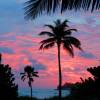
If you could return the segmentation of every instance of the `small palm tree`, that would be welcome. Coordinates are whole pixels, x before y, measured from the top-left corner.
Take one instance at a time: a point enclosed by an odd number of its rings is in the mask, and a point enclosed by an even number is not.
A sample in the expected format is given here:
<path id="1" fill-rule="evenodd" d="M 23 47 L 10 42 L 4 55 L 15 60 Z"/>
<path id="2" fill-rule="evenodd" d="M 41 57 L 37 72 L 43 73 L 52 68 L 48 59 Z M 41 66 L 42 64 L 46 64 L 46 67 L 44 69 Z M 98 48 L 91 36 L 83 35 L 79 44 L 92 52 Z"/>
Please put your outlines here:
<path id="1" fill-rule="evenodd" d="M 28 84 L 30 88 L 31 94 L 31 100 L 32 100 L 32 82 L 35 80 L 32 78 L 36 77 L 40 77 L 38 76 L 38 72 L 35 72 L 33 67 L 29 66 L 26 66 L 24 69 L 24 73 L 21 73 L 21 78 L 24 82 L 25 79 L 28 79 Z"/>
<path id="2" fill-rule="evenodd" d="M 56 44 L 57 45 L 58 53 L 58 61 L 59 77 L 59 99 L 61 100 L 61 94 L 62 78 L 61 65 L 60 58 L 60 54 L 61 44 L 67 52 L 73 57 L 74 55 L 73 46 L 81 50 L 82 50 L 81 48 L 81 44 L 79 40 L 76 38 L 71 36 L 73 31 L 78 31 L 75 29 L 70 29 L 68 25 L 67 24 L 68 20 L 66 20 L 62 22 L 59 20 L 58 19 L 55 23 L 54 21 L 55 25 L 54 26 L 50 25 L 44 25 L 50 28 L 51 30 L 51 32 L 45 31 L 42 32 L 38 35 L 47 35 L 48 37 L 48 38 L 40 42 L 41 44 L 40 49 L 48 49 L 52 47 Z"/>

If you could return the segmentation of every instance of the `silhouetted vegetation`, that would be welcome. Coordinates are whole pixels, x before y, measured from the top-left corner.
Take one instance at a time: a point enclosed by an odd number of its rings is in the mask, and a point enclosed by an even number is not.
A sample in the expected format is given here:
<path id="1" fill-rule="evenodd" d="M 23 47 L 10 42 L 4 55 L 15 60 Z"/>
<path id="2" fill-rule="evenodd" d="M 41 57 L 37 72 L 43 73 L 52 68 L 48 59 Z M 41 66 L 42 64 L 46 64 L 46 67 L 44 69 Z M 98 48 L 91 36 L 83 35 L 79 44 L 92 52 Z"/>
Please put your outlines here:
<path id="1" fill-rule="evenodd" d="M 18 92 L 18 86 L 16 85 L 14 81 L 15 81 L 14 74 L 12 74 L 11 69 L 12 68 L 8 65 L 5 65 L 0 63 L 0 100 L 2 99 L 3 100 L 17 100 Z M 0 59 L 1 61 L 1 56 Z"/>
<path id="2" fill-rule="evenodd" d="M 30 100 L 30 97 L 26 96 L 20 96 L 18 100 Z M 37 99 L 33 97 L 32 96 L 31 100 L 39 100 Z"/>
<path id="3" fill-rule="evenodd" d="M 0 63 L 1 65 L 2 56 L 1 52 L 0 55 Z"/>
<path id="4" fill-rule="evenodd" d="M 90 78 L 83 80 L 81 77 L 81 82 L 78 82 L 71 87 L 71 91 L 70 95 L 67 96 L 62 98 L 62 100 L 100 100 L 100 66 L 99 66 L 92 68 L 88 68 L 87 71 L 91 73 L 93 76 L 93 78 L 89 77 Z M 59 98 L 57 97 L 51 97 L 53 98 L 45 99 L 46 100 L 59 100 Z"/>
<path id="5" fill-rule="evenodd" d="M 73 94 L 74 99 L 81 100 L 100 100 L 100 66 L 92 68 L 89 68 L 86 70 L 92 74 L 94 78 L 88 77 L 90 78 L 83 80 L 81 77 L 81 82 L 76 83 L 72 89 L 71 92 L 72 96 Z"/>
<path id="6" fill-rule="evenodd" d="M 28 0 L 25 4 L 25 18 L 29 19 L 33 19 L 37 17 L 39 15 L 44 13 L 45 10 L 48 15 L 48 13 L 51 14 L 51 12 L 56 12 L 58 8 L 61 10 L 61 13 L 66 11 L 67 10 L 72 10 L 74 9 L 76 11 L 82 9 L 86 10 L 85 11 L 89 10 L 94 11 L 92 10 L 100 9 L 100 0 Z"/>
<path id="7" fill-rule="evenodd" d="M 62 81 L 62 77 L 61 66 L 60 55 L 61 51 L 60 53 L 61 45 L 62 45 L 65 50 L 73 57 L 74 56 L 74 52 L 73 47 L 75 47 L 79 49 L 79 50 L 83 50 L 81 48 L 81 44 L 79 40 L 76 38 L 72 36 L 72 32 L 74 31 L 78 31 L 75 29 L 70 29 L 70 28 L 67 24 L 68 20 L 66 20 L 62 22 L 59 20 L 58 20 L 54 22 L 54 26 L 52 25 L 44 25 L 51 29 L 51 32 L 45 31 L 42 32 L 38 35 L 47 35 L 48 37 L 48 38 L 42 41 L 41 40 L 41 44 L 40 49 L 48 49 L 56 45 L 58 50 L 58 61 L 59 77 L 59 100 L 61 100 L 61 96 L 62 92 L 61 94 L 62 90 L 61 92 Z"/>
<path id="8" fill-rule="evenodd" d="M 30 88 L 31 96 L 31 100 L 32 100 L 32 82 L 35 80 L 32 78 L 36 77 L 40 77 L 38 76 L 38 72 L 35 72 L 33 67 L 29 66 L 26 66 L 24 69 L 24 73 L 21 73 L 21 78 L 24 82 L 25 79 L 28 79 L 28 84 Z"/>

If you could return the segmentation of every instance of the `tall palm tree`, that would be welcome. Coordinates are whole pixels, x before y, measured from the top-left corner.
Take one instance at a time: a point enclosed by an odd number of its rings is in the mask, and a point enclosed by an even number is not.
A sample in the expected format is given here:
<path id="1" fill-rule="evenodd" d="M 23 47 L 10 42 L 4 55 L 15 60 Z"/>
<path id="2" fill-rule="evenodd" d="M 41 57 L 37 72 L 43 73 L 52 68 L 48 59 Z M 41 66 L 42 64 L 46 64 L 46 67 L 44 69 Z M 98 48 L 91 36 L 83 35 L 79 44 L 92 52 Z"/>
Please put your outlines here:
<path id="1" fill-rule="evenodd" d="M 58 7 L 62 10 L 60 11 L 63 12 L 67 10 L 74 10 L 72 9 L 77 10 L 84 9 L 85 11 L 91 9 L 91 11 L 95 10 L 100 9 L 100 0 L 28 0 L 25 4 L 25 17 L 29 19 L 33 19 L 37 17 L 39 15 L 45 12 L 44 11 L 48 12 L 47 13 L 55 12 Z"/>
<path id="2" fill-rule="evenodd" d="M 40 77 L 38 76 L 38 72 L 35 72 L 33 67 L 29 66 L 26 66 L 24 69 L 24 73 L 21 73 L 21 78 L 24 82 L 25 79 L 28 79 L 28 84 L 30 88 L 31 94 L 31 100 L 32 100 L 32 82 L 35 80 L 32 78 L 36 77 Z"/>
<path id="3" fill-rule="evenodd" d="M 74 55 L 73 47 L 75 47 L 81 50 L 82 50 L 81 48 L 81 44 L 79 40 L 76 38 L 72 36 L 71 36 L 73 31 L 78 31 L 75 29 L 70 29 L 70 28 L 67 24 L 68 21 L 66 20 L 62 22 L 59 20 L 55 21 L 57 22 L 53 22 L 55 23 L 54 27 L 53 25 L 44 25 L 50 28 L 51 29 L 51 33 L 50 31 L 44 31 L 39 34 L 40 35 L 47 35 L 48 37 L 48 38 L 40 42 L 41 44 L 40 49 L 48 49 L 52 47 L 56 44 L 58 52 L 58 61 L 59 77 L 59 100 L 61 100 L 61 95 L 62 93 L 61 94 L 62 90 L 61 92 L 62 80 L 62 76 L 61 67 L 60 54 L 61 44 L 65 50 L 73 57 Z"/>

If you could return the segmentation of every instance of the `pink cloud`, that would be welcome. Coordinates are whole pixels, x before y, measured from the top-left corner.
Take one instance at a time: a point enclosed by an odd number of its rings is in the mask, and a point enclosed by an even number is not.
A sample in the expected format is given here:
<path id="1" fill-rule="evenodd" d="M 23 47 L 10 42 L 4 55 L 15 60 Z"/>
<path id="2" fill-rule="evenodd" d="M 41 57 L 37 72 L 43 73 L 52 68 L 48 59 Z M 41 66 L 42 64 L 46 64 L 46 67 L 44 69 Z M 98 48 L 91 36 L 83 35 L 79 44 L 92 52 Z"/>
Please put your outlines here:
<path id="1" fill-rule="evenodd" d="M 16 69 L 19 73 L 26 65 L 32 65 L 35 63 L 33 62 L 32 64 L 33 59 L 34 60 L 38 61 L 36 62 L 45 66 L 46 66 L 46 70 L 39 70 L 39 74 L 40 78 L 33 84 L 36 86 L 44 86 L 45 82 L 47 82 L 46 88 L 47 87 L 53 87 L 57 86 L 58 82 L 58 65 L 57 54 L 57 50 L 56 46 L 53 48 L 48 50 L 40 51 L 39 48 L 39 43 L 43 38 L 42 36 L 42 38 L 36 35 L 36 38 L 33 33 L 28 33 L 24 35 L 17 34 L 17 33 L 12 32 L 5 35 L 1 35 L 6 39 L 5 41 L 1 40 L 0 46 L 5 47 L 11 48 L 14 52 L 13 54 L 3 53 L 3 62 L 6 64 L 10 64 L 15 71 Z M 79 32 L 72 35 L 76 36 L 76 37 L 81 40 L 83 49 L 87 53 L 89 53 L 95 56 L 96 57 L 92 59 L 84 57 L 79 55 L 79 51 L 75 49 L 75 56 L 76 57 L 72 58 L 63 50 L 61 50 L 61 59 L 63 78 L 63 83 L 67 81 L 69 82 L 73 82 L 80 81 L 80 77 L 86 78 L 87 77 L 91 75 L 85 70 L 89 67 L 95 66 L 98 65 L 98 62 L 100 54 L 100 45 L 99 47 L 100 40 L 99 30 L 99 26 L 92 27 L 90 24 L 90 26 L 86 24 L 80 24 L 72 26 L 76 28 L 80 31 Z M 42 28 L 37 28 L 39 29 L 35 30 L 37 33 L 44 29 Z M 9 40 L 12 39 L 14 40 Z M 8 41 L 7 39 L 8 37 Z M 31 58 L 31 61 L 30 60 Z"/>

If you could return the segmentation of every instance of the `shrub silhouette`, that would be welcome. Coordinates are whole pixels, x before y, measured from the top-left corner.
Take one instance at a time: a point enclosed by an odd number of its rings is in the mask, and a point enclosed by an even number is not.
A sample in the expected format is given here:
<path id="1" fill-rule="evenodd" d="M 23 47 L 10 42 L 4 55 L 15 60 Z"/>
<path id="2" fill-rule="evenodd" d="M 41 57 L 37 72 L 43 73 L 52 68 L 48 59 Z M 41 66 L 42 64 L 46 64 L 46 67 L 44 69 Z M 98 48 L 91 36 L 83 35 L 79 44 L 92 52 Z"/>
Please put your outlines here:
<path id="1" fill-rule="evenodd" d="M 93 88 L 97 98 L 99 98 L 98 100 L 100 100 L 100 70 L 100 66 L 92 68 L 88 68 L 87 71 L 91 73 L 94 77 L 94 87 Z"/>
<path id="2" fill-rule="evenodd" d="M 15 81 L 14 74 L 12 74 L 11 69 L 9 65 L 5 65 L 0 63 L 0 98 L 2 98 L 2 100 L 16 100 L 18 95 L 18 86 L 13 82 Z"/>
<path id="3" fill-rule="evenodd" d="M 93 68 L 89 68 L 86 70 L 92 74 L 94 78 L 88 77 L 90 78 L 83 80 L 81 77 L 81 82 L 76 83 L 74 86 L 73 88 L 72 86 L 71 93 L 74 97 L 75 98 L 77 98 L 77 100 L 100 100 L 100 66 L 98 66 Z"/>
<path id="4" fill-rule="evenodd" d="M 100 66 L 97 66 L 99 67 L 89 68 L 86 70 L 91 73 L 94 77 L 95 81 L 96 80 L 100 79 Z"/>

